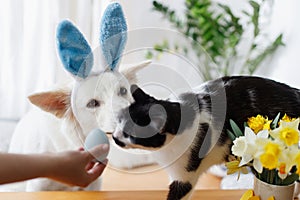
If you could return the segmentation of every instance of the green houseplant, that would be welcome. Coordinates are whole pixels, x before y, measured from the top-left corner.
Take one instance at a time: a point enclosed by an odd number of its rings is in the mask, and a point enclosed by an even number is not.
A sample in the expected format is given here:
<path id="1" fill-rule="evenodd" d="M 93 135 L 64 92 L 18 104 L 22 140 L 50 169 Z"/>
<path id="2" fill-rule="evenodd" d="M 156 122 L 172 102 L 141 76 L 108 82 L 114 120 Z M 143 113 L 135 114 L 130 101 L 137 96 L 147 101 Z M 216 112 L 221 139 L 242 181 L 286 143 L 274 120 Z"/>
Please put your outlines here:
<path id="1" fill-rule="evenodd" d="M 266 2 L 263 0 L 260 4 L 255 0 L 248 1 L 251 11 L 242 10 L 240 13 L 235 14 L 230 7 L 224 4 L 214 2 L 210 0 L 185 0 L 185 11 L 181 19 L 176 11 L 171 9 L 166 5 L 157 1 L 153 1 L 153 10 L 162 14 L 164 18 L 170 22 L 176 30 L 183 34 L 188 40 L 190 48 L 181 44 L 171 44 L 167 39 L 154 46 L 154 51 L 148 51 L 146 57 L 150 59 L 168 50 L 176 51 L 181 53 L 187 55 L 192 51 L 199 58 L 198 61 L 203 63 L 203 54 L 204 50 L 210 57 L 210 61 L 206 61 L 205 67 L 198 67 L 204 81 L 216 78 L 213 70 L 217 70 L 220 75 L 229 75 L 233 73 L 244 74 L 248 74 L 252 75 L 263 61 L 277 50 L 279 46 L 284 45 L 282 39 L 283 35 L 279 34 L 274 40 L 270 40 L 263 34 L 260 21 L 261 15 L 261 4 Z M 249 41 L 249 47 L 242 55 L 239 46 L 245 40 Z M 245 34 L 250 29 L 252 29 L 251 33 L 246 38 Z M 248 23 L 242 24 L 241 20 L 242 16 Z M 267 44 L 261 44 L 262 39 L 265 41 L 268 40 Z"/>

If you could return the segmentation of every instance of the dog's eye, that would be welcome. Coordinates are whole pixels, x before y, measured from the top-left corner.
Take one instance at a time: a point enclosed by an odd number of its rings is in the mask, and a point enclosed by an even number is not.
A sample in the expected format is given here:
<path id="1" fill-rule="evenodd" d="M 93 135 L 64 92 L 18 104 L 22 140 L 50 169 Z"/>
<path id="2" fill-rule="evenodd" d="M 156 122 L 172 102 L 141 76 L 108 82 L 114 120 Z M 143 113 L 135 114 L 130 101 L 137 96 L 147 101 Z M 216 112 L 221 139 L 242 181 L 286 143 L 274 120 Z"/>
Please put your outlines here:
<path id="1" fill-rule="evenodd" d="M 125 87 L 121 87 L 119 93 L 122 97 L 123 96 L 127 94 L 127 89 Z"/>
<path id="2" fill-rule="evenodd" d="M 99 101 L 95 99 L 91 99 L 86 106 L 89 108 L 95 108 L 100 106 L 100 102 Z"/>

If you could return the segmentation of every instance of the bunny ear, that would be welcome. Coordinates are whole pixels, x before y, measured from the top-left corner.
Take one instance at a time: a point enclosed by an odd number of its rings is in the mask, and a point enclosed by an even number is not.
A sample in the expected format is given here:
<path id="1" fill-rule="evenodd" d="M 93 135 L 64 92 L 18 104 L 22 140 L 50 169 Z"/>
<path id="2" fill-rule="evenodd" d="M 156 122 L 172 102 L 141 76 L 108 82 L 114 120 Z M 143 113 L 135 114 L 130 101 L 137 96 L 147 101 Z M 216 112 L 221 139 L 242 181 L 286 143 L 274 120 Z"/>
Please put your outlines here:
<path id="1" fill-rule="evenodd" d="M 100 45 L 106 62 L 113 71 L 118 64 L 120 58 L 125 46 L 127 38 L 127 27 L 123 12 L 120 3 L 110 3 L 104 13 L 102 19 L 100 29 Z"/>
<path id="2" fill-rule="evenodd" d="M 89 74 L 92 68 L 93 64 L 93 55 L 91 49 L 89 45 L 80 31 L 69 21 L 65 20 L 58 25 L 56 39 L 57 37 L 57 43 L 58 53 L 63 64 L 65 69 L 72 74 L 81 78 L 86 78 Z"/>

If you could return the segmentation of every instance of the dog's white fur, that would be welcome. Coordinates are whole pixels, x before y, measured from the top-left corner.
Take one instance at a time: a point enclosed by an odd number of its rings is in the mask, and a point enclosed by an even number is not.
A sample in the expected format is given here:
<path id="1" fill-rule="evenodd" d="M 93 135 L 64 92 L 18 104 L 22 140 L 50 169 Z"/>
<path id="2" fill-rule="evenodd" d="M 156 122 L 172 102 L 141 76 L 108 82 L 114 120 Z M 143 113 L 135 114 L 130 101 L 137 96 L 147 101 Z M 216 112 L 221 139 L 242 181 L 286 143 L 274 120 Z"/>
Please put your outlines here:
<path id="1" fill-rule="evenodd" d="M 11 141 L 9 152 L 14 153 L 32 153 L 55 152 L 66 150 L 77 149 L 83 145 L 86 135 L 93 129 L 98 127 L 107 132 L 113 132 L 115 128 L 115 115 L 121 109 L 129 105 L 133 100 L 130 91 L 130 84 L 136 83 L 136 73 L 150 63 L 144 62 L 136 66 L 128 69 L 122 73 L 114 71 L 108 71 L 92 74 L 85 79 L 75 81 L 71 88 L 63 90 L 57 90 L 34 94 L 29 97 L 30 101 L 41 109 L 35 109 L 27 114 L 18 124 Z M 1 190 L 10 191 L 29 191 L 52 190 L 78 190 L 79 188 L 75 187 L 71 187 L 46 179 L 36 179 L 21 183 L 2 186 Z M 142 164 L 152 163 L 151 159 L 145 155 L 137 158 L 132 154 L 117 149 L 112 145 L 110 149 L 109 158 L 110 163 L 115 167 L 131 167 Z M 95 99 L 100 102 L 100 106 L 95 108 L 88 108 L 87 105 L 91 99 Z M 89 190 L 100 190 L 100 181 L 97 180 L 89 186 Z M 128 91 L 126 95 L 119 95 L 120 87 L 124 87 Z"/>

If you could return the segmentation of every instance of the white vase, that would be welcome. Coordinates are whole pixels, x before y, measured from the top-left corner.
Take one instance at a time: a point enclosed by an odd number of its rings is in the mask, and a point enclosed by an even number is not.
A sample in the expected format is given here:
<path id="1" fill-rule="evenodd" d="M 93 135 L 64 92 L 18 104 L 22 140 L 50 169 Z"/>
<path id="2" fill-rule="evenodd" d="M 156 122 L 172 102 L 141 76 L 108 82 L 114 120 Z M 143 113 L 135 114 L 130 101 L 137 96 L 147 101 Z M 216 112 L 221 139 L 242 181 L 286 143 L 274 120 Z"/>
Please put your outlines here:
<path id="1" fill-rule="evenodd" d="M 270 196 L 274 196 L 275 200 L 293 200 L 294 195 L 295 183 L 291 184 L 286 186 L 274 185 L 267 183 L 264 182 L 255 177 L 254 180 L 254 192 L 255 196 L 260 196 L 260 199 L 263 200 L 267 200 Z"/>

